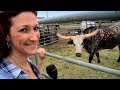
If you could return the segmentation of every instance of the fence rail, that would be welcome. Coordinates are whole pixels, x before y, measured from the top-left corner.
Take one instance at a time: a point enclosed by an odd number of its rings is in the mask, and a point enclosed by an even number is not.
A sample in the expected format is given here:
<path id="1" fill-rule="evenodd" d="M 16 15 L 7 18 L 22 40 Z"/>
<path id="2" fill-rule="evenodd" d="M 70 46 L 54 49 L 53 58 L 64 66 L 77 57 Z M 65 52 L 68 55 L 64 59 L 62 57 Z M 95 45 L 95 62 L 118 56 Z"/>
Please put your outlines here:
<path id="1" fill-rule="evenodd" d="M 56 23 L 65 23 L 70 22 L 77 21 L 81 22 L 79 21 L 85 21 L 83 20 L 88 21 L 103 20 L 108 19 L 115 20 L 119 20 L 120 18 L 120 11 L 105 11 L 107 12 L 101 11 L 90 11 L 88 12 L 82 13 L 82 14 L 80 13 L 72 15 L 68 15 L 57 17 L 45 19 L 39 20 L 37 21 L 41 24 Z M 89 63 L 78 60 L 73 59 L 61 56 L 47 52 L 47 54 L 46 52 L 47 56 L 53 57 L 58 59 L 61 60 L 66 61 L 70 63 L 82 66 L 96 70 L 97 70 L 111 74 L 115 75 L 120 76 L 120 70 L 110 69 L 112 68 L 105 67 L 98 65 L 96 65 Z"/>
<path id="2" fill-rule="evenodd" d="M 73 59 L 61 56 L 59 56 L 59 55 L 47 52 L 46 55 L 52 57 L 56 58 L 60 60 L 61 60 L 74 64 L 82 66 L 96 70 L 97 70 L 111 74 L 115 75 L 120 76 L 120 70 L 113 69 L 106 67 L 104 67 L 102 66 L 89 63 L 78 60 Z"/>
<path id="3" fill-rule="evenodd" d="M 88 21 L 103 20 L 108 19 L 112 20 L 116 20 L 120 19 L 120 11 L 85 11 L 85 12 L 74 14 L 60 16 L 51 18 L 43 19 L 38 20 L 39 23 L 41 24 L 56 23 L 65 23 L 70 22 L 77 21 L 81 22 L 79 21 Z"/>

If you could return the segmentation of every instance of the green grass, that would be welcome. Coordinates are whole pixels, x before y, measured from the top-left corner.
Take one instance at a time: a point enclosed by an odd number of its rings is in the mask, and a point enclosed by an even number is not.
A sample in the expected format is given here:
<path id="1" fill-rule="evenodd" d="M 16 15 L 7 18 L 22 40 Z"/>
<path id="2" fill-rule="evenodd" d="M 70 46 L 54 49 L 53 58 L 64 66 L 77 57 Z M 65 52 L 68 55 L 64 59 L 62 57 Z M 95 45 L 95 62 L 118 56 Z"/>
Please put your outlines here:
<path id="1" fill-rule="evenodd" d="M 53 64 L 57 67 L 58 71 L 58 78 L 61 79 L 120 79 L 120 77 L 115 75 L 110 74 L 103 72 L 95 70 L 93 70 L 89 68 L 73 64 L 67 62 L 62 60 L 57 59 L 47 56 L 46 57 L 44 61 L 43 68 L 43 72 L 47 73 L 46 72 L 46 68 L 48 65 Z M 61 40 L 58 44 L 50 45 L 46 45 L 41 47 L 45 48 L 48 52 L 60 55 L 66 57 L 74 59 L 79 60 L 86 62 L 88 62 L 88 55 L 89 57 L 88 53 L 83 50 L 83 52 L 82 57 L 76 57 L 75 54 L 75 50 L 73 45 L 69 45 L 65 42 L 67 41 Z M 96 57 L 94 57 L 94 61 L 93 59 L 92 64 L 101 65 L 102 66 L 111 68 L 115 69 L 120 70 L 120 63 L 117 62 L 117 61 L 119 54 L 118 47 L 113 48 L 115 49 L 109 50 L 110 49 L 106 50 L 102 50 L 100 51 L 101 63 L 99 64 L 97 62 Z M 34 58 L 33 56 L 33 60 L 34 62 Z M 59 44 L 60 42 L 61 44 L 61 45 Z"/>
<path id="2" fill-rule="evenodd" d="M 43 68 L 43 72 L 47 73 L 46 72 L 46 67 L 51 64 L 54 64 L 56 67 L 58 71 L 58 78 L 61 79 L 120 79 L 120 76 L 118 76 L 106 73 L 107 72 L 103 72 L 96 70 L 95 70 L 85 67 L 78 65 L 72 64 L 62 60 L 53 58 L 48 56 L 47 55 L 44 61 Z M 60 39 L 59 42 L 52 45 L 48 45 L 42 46 L 41 47 L 45 48 L 47 51 L 48 52 L 56 54 L 62 56 L 74 59 L 79 60 L 86 62 L 88 62 L 89 55 L 84 49 L 83 52 L 82 57 L 76 57 L 75 54 L 75 47 L 73 45 L 69 45 L 67 44 L 67 40 Z M 97 60 L 95 56 L 92 62 L 92 64 L 98 65 L 102 66 L 107 67 L 114 69 L 120 70 L 120 63 L 117 62 L 117 60 L 119 56 L 119 51 L 118 47 L 116 47 L 113 49 L 102 50 L 98 53 L 100 53 L 100 57 L 101 63 L 98 64 L 97 61 Z M 76 26 L 74 27 L 79 27 L 79 25 L 78 24 L 73 26 L 69 25 L 63 25 L 63 27 L 69 27 L 69 26 L 73 27 Z M 68 30 L 62 28 L 61 33 L 64 32 L 66 31 L 64 30 Z M 34 60 L 32 61 L 35 62 L 35 58 L 34 57 L 30 57 Z"/>

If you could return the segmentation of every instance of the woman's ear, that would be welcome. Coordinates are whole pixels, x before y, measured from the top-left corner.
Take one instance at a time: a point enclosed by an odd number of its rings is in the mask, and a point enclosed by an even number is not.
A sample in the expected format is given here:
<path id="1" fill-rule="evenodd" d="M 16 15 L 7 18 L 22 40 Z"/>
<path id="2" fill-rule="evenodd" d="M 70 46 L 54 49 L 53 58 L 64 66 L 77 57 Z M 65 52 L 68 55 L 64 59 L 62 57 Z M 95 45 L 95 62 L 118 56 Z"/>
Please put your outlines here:
<path id="1" fill-rule="evenodd" d="M 8 35 L 7 34 L 6 41 L 10 41 L 10 36 Z"/>

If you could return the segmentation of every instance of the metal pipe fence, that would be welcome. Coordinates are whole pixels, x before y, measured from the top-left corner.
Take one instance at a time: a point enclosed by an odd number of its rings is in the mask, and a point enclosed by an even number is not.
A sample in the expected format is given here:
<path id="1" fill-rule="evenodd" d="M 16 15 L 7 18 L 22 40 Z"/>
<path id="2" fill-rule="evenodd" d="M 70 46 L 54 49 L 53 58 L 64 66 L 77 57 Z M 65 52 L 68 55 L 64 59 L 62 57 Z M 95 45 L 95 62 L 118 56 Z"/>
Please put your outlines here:
<path id="1" fill-rule="evenodd" d="M 45 19 L 41 19 L 37 21 L 41 24 L 56 23 L 64 23 L 76 21 L 82 22 L 80 21 L 89 21 L 102 20 L 106 20 L 104 19 L 109 20 L 116 20 L 120 19 L 120 11 L 85 11 L 85 12 L 74 14 L 66 15 L 55 17 Z"/>
<path id="2" fill-rule="evenodd" d="M 78 60 L 73 59 L 61 56 L 59 56 L 59 55 L 47 52 L 46 55 L 52 57 L 56 58 L 60 60 L 61 60 L 74 64 L 82 66 L 96 70 L 97 70 L 111 74 L 115 75 L 120 76 L 120 70 L 118 70 L 106 67 L 102 66 L 89 63 Z"/>
<path id="3" fill-rule="evenodd" d="M 107 12 L 101 11 L 88 11 L 90 12 L 86 12 L 82 14 L 80 13 L 72 15 L 68 15 L 57 17 L 51 18 L 40 20 L 37 21 L 41 24 L 56 23 L 65 23 L 73 21 L 80 21 L 78 22 L 82 21 L 86 20 L 86 21 L 90 20 L 91 21 L 99 20 L 103 20 L 107 19 L 116 20 L 120 19 L 120 11 L 105 11 Z M 74 64 L 82 66 L 96 70 L 97 70 L 111 74 L 115 75 L 120 76 L 120 70 L 116 70 L 111 68 L 105 67 L 98 65 L 96 65 L 89 63 L 78 60 L 73 59 L 61 56 L 51 53 L 47 52 L 47 54 L 46 52 L 47 56 L 53 57 L 58 59 L 61 60 Z M 54 39 L 53 41 L 55 42 Z"/>

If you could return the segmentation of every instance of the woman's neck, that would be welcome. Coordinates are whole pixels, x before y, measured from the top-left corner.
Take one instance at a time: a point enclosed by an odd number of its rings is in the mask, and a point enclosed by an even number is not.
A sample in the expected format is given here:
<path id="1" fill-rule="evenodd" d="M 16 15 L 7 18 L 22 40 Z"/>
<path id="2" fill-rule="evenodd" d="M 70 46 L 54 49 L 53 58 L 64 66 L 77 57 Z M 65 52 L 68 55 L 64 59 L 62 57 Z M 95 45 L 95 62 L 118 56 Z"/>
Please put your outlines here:
<path id="1" fill-rule="evenodd" d="M 20 68 L 22 69 L 20 70 L 22 70 L 26 73 L 27 73 L 28 76 L 32 79 L 37 79 L 37 78 L 33 71 L 28 62 L 28 56 L 23 55 L 16 53 L 18 54 L 13 53 L 15 54 L 10 53 L 7 57 L 8 60 L 12 63 Z"/>
<path id="2" fill-rule="evenodd" d="M 22 54 L 16 53 L 10 53 L 7 58 L 9 58 L 10 58 L 10 62 L 12 59 L 13 64 L 15 62 L 22 65 L 23 66 L 27 66 L 25 65 L 29 62 L 27 62 L 28 60 L 28 56 Z M 14 62 L 13 63 L 13 61 L 14 61 Z M 8 60 L 9 60 L 9 59 L 8 59 Z"/>

